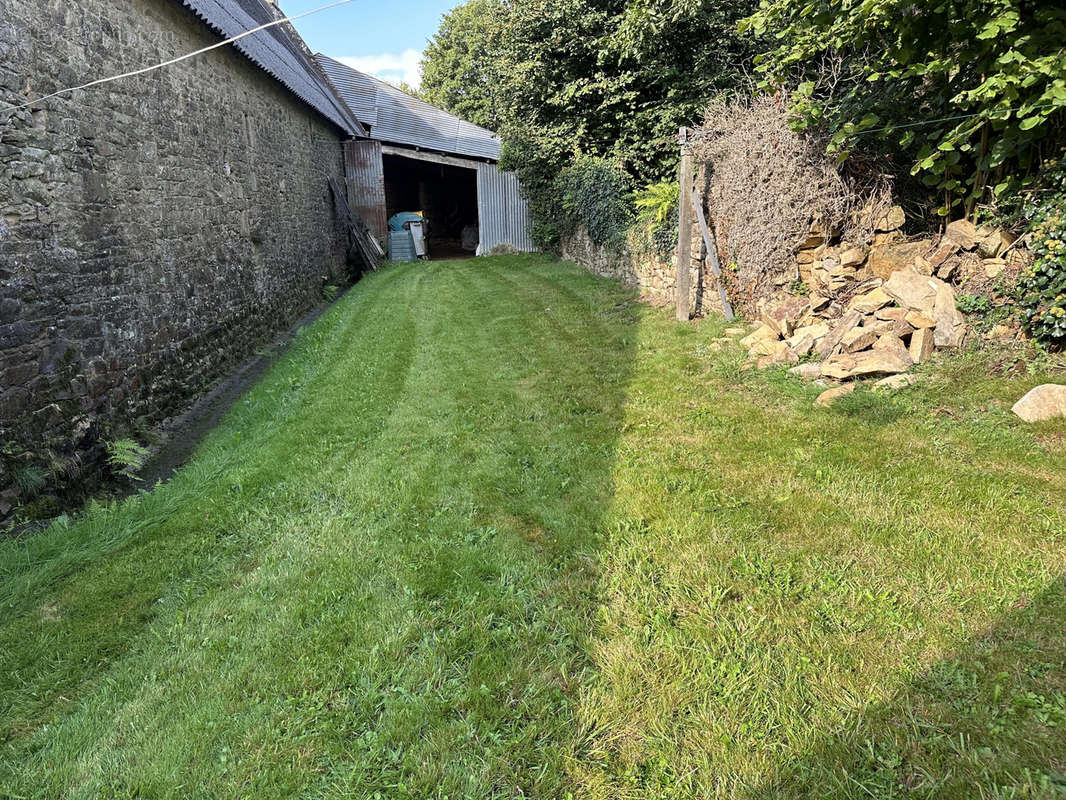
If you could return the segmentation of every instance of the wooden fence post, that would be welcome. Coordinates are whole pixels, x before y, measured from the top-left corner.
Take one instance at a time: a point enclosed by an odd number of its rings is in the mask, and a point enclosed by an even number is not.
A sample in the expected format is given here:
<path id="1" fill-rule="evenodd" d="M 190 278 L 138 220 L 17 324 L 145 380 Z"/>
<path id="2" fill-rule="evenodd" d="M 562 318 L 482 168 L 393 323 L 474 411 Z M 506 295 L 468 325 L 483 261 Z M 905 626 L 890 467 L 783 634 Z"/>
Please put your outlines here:
<path id="1" fill-rule="evenodd" d="M 689 129 L 681 127 L 679 138 L 681 146 L 679 214 L 679 223 L 676 270 L 676 316 L 678 321 L 688 322 L 690 316 L 689 303 L 691 264 L 691 241 L 693 177 L 693 158 L 687 143 Z"/>

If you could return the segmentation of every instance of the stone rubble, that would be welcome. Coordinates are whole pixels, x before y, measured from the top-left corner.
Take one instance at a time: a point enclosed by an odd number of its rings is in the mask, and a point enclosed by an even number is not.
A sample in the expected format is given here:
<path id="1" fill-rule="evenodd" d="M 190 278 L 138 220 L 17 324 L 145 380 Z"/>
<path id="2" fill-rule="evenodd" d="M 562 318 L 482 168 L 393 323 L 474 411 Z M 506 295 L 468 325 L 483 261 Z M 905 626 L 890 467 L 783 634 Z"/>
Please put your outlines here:
<path id="1" fill-rule="evenodd" d="M 897 389 L 913 384 L 909 378 L 889 380 L 928 360 L 935 351 L 961 348 L 969 333 L 963 314 L 958 310 L 951 278 L 960 272 L 998 275 L 1005 267 L 1013 239 L 1004 231 L 979 228 L 966 221 L 952 222 L 938 240 L 907 241 L 901 231 L 905 220 L 902 210 L 894 206 L 879 221 L 873 243 L 868 246 L 845 242 L 835 243 L 815 231 L 796 254 L 795 268 L 809 294 L 803 296 L 781 292 L 757 304 L 757 327 L 740 340 L 757 368 L 794 363 L 789 372 L 807 380 L 827 379 L 844 383 L 864 378 L 881 378 L 877 388 Z M 835 387 L 822 394 L 818 402 L 823 406 L 845 393 Z"/>

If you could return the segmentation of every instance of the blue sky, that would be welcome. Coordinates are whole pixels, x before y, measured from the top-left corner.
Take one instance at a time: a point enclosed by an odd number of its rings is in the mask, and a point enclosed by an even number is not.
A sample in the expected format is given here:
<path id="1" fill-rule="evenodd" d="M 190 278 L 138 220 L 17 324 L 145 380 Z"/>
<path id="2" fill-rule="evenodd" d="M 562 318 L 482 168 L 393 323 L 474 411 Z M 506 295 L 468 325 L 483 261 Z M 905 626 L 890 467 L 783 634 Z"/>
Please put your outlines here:
<path id="1" fill-rule="evenodd" d="M 356 68 L 394 82 L 405 81 L 414 86 L 418 85 L 418 61 L 430 37 L 436 32 L 442 15 L 456 5 L 460 0 L 407 0 L 401 3 L 385 0 L 354 0 L 350 4 L 331 9 L 296 21 L 295 26 L 313 51 L 320 52 L 349 64 Z M 288 15 L 299 14 L 328 4 L 329 0 L 279 0 L 280 7 Z"/>

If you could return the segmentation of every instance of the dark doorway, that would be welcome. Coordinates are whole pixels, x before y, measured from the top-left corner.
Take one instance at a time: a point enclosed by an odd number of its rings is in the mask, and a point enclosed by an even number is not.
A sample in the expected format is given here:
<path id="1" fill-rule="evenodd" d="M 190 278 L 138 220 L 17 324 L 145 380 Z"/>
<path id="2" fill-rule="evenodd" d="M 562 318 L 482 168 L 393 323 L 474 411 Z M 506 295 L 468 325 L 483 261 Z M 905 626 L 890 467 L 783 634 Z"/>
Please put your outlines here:
<path id="1" fill-rule="evenodd" d="M 386 154 L 383 158 L 387 214 L 389 218 L 400 212 L 421 212 L 427 223 L 428 232 L 427 241 L 430 258 L 455 258 L 475 255 L 469 247 L 471 240 L 471 228 L 478 226 L 477 189 L 477 173 L 474 169 Z M 464 229 L 467 229 L 466 245 L 464 249 Z"/>

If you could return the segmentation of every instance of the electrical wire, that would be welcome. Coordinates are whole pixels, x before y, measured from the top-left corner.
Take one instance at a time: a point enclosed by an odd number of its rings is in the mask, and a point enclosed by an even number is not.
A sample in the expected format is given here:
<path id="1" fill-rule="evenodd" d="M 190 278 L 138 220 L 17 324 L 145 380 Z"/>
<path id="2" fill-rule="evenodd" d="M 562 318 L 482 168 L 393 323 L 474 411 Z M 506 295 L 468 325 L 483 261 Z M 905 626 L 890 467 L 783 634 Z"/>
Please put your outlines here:
<path id="1" fill-rule="evenodd" d="M 3 110 L 8 112 L 7 121 L 17 112 L 56 97 L 124 79 L 138 76 L 188 60 L 208 52 L 227 46 L 247 37 L 275 26 L 310 16 L 355 1 L 353 0 L 335 0 L 335 2 L 298 14 L 281 18 L 259 26 L 232 37 L 189 53 L 146 67 L 120 74 L 95 80 L 81 85 L 60 90 L 52 93 Z"/>

